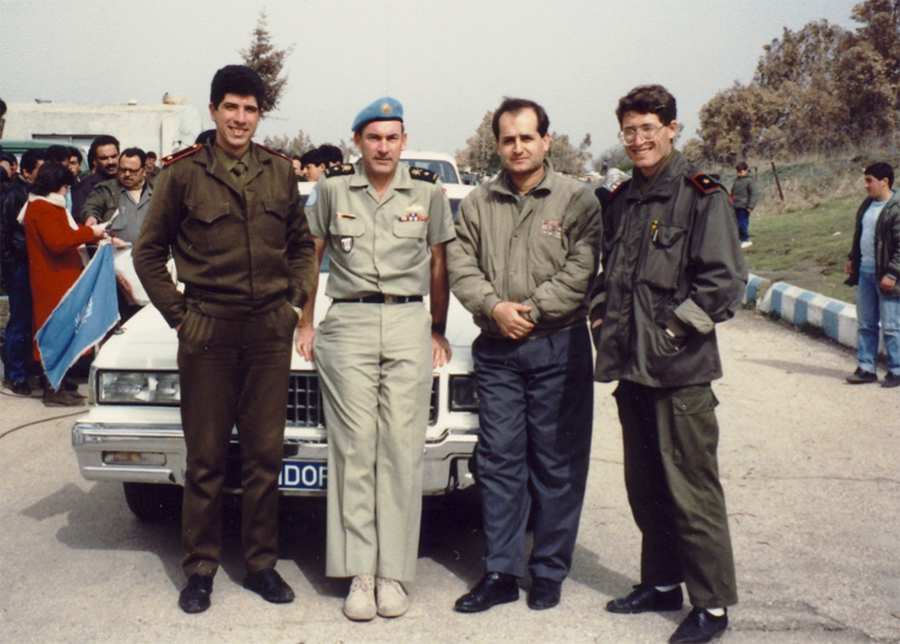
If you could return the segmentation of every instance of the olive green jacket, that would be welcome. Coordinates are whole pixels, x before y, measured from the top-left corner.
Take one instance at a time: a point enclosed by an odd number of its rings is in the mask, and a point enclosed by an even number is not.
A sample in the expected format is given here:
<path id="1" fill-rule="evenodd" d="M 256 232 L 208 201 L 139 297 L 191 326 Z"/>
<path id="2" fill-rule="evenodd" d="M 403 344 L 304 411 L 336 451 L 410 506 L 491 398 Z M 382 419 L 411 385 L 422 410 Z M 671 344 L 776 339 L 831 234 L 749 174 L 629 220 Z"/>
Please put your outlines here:
<path id="1" fill-rule="evenodd" d="M 179 326 L 184 316 L 187 297 L 243 311 L 253 311 L 285 299 L 297 307 L 302 307 L 310 293 L 315 261 L 314 247 L 290 162 L 266 148 L 251 143 L 249 164 L 242 189 L 217 160 L 210 145 L 197 146 L 175 156 L 156 179 L 154 195 L 134 252 L 135 268 L 150 299 L 171 326 Z M 170 254 L 174 256 L 178 279 L 186 284 L 184 295 L 177 290 L 165 267 Z"/>
<path id="2" fill-rule="evenodd" d="M 733 205 L 725 189 L 676 152 L 648 186 L 640 175 L 618 186 L 603 216 L 602 272 L 597 281 L 591 302 L 591 321 L 602 320 L 597 339 L 596 379 L 603 382 L 625 380 L 653 387 L 679 387 L 707 383 L 723 375 L 714 325 L 731 318 L 741 303 L 748 277 L 738 236 Z"/>
<path id="3" fill-rule="evenodd" d="M 510 189 L 504 171 L 497 179 L 472 191 L 462 201 L 455 226 L 457 239 L 447 246 L 447 258 L 452 292 L 473 315 L 475 323 L 489 336 L 503 337 L 491 316 L 492 309 L 503 300 L 532 306 L 529 316 L 536 324 L 531 336 L 536 337 L 583 321 L 587 312 L 587 297 L 598 268 L 601 223 L 599 202 L 588 186 L 554 172 L 548 163 L 545 178 L 524 199 L 521 211 L 518 204 L 519 196 Z"/>

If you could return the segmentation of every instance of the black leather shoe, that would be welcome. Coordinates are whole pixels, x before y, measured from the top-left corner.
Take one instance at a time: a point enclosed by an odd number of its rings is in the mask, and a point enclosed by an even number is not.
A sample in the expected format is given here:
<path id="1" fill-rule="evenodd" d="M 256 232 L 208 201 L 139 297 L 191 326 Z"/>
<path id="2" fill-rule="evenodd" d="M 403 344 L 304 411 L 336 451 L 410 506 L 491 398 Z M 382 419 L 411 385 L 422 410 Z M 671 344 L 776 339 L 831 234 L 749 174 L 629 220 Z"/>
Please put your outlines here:
<path id="1" fill-rule="evenodd" d="M 528 595 L 527 602 L 528 607 L 533 610 L 543 610 L 552 608 L 556 606 L 560 603 L 561 593 L 561 582 L 556 581 L 546 578 L 542 578 L 538 577 L 533 579 L 532 587 Z"/>
<path id="2" fill-rule="evenodd" d="M 675 631 L 669 640 L 670 644 L 699 644 L 709 642 L 723 634 L 727 628 L 728 624 L 727 609 L 725 614 L 719 617 L 713 615 L 704 609 L 695 607 L 688 615 Z"/>
<path id="3" fill-rule="evenodd" d="M 612 600 L 606 604 L 606 611 L 623 614 L 632 614 L 648 612 L 676 611 L 682 609 L 683 597 L 680 585 L 668 592 L 657 591 L 654 586 L 646 585 L 636 585 L 631 593 L 625 597 Z"/>
<path id="4" fill-rule="evenodd" d="M 250 573 L 246 576 L 243 583 L 244 587 L 258 594 L 264 599 L 272 603 L 289 603 L 293 601 L 295 597 L 294 591 L 290 587 L 273 568 Z"/>
<path id="5" fill-rule="evenodd" d="M 456 611 L 466 613 L 482 612 L 491 608 L 495 605 L 517 601 L 519 597 L 519 591 L 517 579 L 514 575 L 495 572 L 488 572 L 471 591 L 457 600 L 454 607 Z"/>
<path id="6" fill-rule="evenodd" d="M 186 587 L 180 592 L 178 604 L 180 608 L 187 613 L 198 613 L 207 610 L 210 606 L 210 596 L 212 592 L 213 581 L 212 577 L 195 574 L 189 576 L 188 583 Z"/>

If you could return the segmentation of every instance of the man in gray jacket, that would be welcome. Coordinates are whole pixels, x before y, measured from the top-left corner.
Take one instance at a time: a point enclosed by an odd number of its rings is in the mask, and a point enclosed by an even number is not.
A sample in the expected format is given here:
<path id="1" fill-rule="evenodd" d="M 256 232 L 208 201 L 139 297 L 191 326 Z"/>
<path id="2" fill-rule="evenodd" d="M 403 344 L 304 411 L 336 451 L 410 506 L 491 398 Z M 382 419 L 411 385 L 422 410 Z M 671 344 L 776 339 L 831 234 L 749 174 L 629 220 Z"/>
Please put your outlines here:
<path id="1" fill-rule="evenodd" d="M 494 113 L 492 125 L 503 170 L 497 179 L 472 191 L 462 202 L 456 224 L 457 241 L 447 246 L 451 290 L 474 317 L 482 332 L 472 346 L 480 408 L 480 435 L 475 456 L 475 472 L 480 487 L 487 552 L 484 559 L 486 573 L 477 586 L 455 603 L 457 612 L 478 612 L 519 598 L 518 579 L 526 573 L 525 531 L 530 513 L 534 524 L 534 544 L 527 564 L 533 580 L 527 603 L 532 610 L 547 609 L 559 604 L 561 585 L 571 567 L 589 463 L 593 404 L 590 339 L 586 323 L 586 298 L 597 270 L 600 223 L 598 202 L 586 185 L 557 174 L 544 159 L 550 147 L 549 120 L 543 108 L 528 99 L 506 99 Z"/>
<path id="2" fill-rule="evenodd" d="M 630 595 L 608 602 L 607 610 L 619 614 L 682 609 L 681 581 L 685 583 L 694 608 L 672 636 L 671 643 L 707 642 L 727 629 L 726 607 L 737 602 L 735 573 L 723 491 L 719 481 L 716 453 L 719 433 L 715 412 L 717 402 L 709 383 L 722 375 L 714 325 L 732 317 L 740 303 L 747 278 L 731 203 L 726 190 L 683 158 L 673 147 L 678 129 L 675 98 L 660 85 L 637 87 L 619 101 L 617 113 L 621 128 L 619 136 L 635 166 L 633 179 L 619 185 L 603 214 L 602 271 L 591 302 L 591 325 L 598 342 L 596 379 L 602 382 L 619 381 L 615 396 L 623 431 L 625 481 L 633 516 L 642 533 L 641 582 Z"/>

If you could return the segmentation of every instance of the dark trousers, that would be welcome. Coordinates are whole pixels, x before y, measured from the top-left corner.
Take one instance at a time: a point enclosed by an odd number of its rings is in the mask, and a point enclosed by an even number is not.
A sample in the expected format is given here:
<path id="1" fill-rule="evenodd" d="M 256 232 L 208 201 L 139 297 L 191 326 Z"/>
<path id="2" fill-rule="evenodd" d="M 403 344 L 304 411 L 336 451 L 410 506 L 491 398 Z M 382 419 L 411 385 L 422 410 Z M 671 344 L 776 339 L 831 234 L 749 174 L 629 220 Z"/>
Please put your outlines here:
<path id="1" fill-rule="evenodd" d="M 533 546 L 528 566 L 531 576 L 563 581 L 570 570 L 584 496 L 590 454 L 593 407 L 593 387 L 590 337 L 584 324 L 535 339 L 516 341 L 479 336 L 472 346 L 480 408 L 480 435 L 476 450 L 476 474 L 481 494 L 487 550 L 484 561 L 486 570 L 524 576 L 526 556 L 525 534 L 529 513 L 533 512 Z"/>
<path id="2" fill-rule="evenodd" d="M 186 574 L 215 575 L 220 560 L 222 491 L 228 448 L 235 425 L 240 443 L 243 493 L 242 508 L 242 552 L 248 573 L 275 567 L 278 544 L 278 479 L 281 469 L 293 332 L 298 318 L 292 307 L 286 303 L 273 310 L 236 319 L 213 317 L 202 312 L 203 304 L 192 304 L 179 331 L 178 361 L 182 392 L 181 413 L 187 451 L 182 527 L 183 569 Z"/>
<path id="3" fill-rule="evenodd" d="M 737 208 L 735 211 L 736 214 L 740 241 L 742 242 L 750 240 L 749 231 L 750 212 L 746 209 L 742 208 Z"/>
<path id="4" fill-rule="evenodd" d="M 615 392 L 623 433 L 625 482 L 634 519 L 642 533 L 641 584 L 663 586 L 685 582 L 692 604 L 704 608 L 728 606 L 737 603 L 735 572 L 724 495 L 718 476 L 717 451 L 719 431 L 714 409 L 718 403 L 709 384 L 668 389 L 654 388 L 622 381 Z"/>
<path id="5" fill-rule="evenodd" d="M 28 376 L 28 370 L 32 355 L 32 300 L 30 287 L 29 268 L 27 262 L 15 268 L 8 283 L 9 317 L 6 329 L 5 344 L 5 374 L 13 382 L 25 381 Z"/>

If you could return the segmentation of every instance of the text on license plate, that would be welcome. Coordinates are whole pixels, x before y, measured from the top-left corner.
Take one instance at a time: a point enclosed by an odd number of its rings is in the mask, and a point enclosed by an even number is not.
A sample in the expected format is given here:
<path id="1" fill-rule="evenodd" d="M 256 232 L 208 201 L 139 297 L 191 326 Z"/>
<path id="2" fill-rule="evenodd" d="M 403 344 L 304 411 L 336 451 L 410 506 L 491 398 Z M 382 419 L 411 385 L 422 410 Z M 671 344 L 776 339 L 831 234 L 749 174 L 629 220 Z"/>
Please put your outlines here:
<path id="1" fill-rule="evenodd" d="M 325 490 L 327 486 L 327 462 L 284 461 L 278 483 L 280 489 Z"/>

